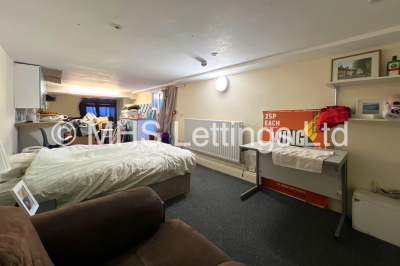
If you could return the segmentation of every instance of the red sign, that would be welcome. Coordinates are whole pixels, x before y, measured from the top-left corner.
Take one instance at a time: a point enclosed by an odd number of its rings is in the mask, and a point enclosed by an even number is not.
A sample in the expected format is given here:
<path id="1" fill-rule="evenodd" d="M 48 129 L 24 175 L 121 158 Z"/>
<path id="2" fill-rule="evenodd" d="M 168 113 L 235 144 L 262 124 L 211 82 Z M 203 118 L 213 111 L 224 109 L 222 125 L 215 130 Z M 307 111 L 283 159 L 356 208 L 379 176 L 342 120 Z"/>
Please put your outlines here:
<path id="1" fill-rule="evenodd" d="M 263 111 L 263 128 L 268 130 L 263 130 L 263 141 L 272 141 L 284 144 L 288 143 L 292 146 L 308 146 L 325 148 L 324 132 L 319 131 L 316 123 L 321 111 L 320 109 L 310 109 L 306 110 L 299 110 L 277 111 Z"/>
<path id="2" fill-rule="evenodd" d="M 304 201 L 321 207 L 326 209 L 328 206 L 328 197 L 321 195 L 308 191 L 289 185 L 279 182 L 275 181 L 265 178 L 263 178 L 263 186 L 270 189 L 286 194 Z"/>

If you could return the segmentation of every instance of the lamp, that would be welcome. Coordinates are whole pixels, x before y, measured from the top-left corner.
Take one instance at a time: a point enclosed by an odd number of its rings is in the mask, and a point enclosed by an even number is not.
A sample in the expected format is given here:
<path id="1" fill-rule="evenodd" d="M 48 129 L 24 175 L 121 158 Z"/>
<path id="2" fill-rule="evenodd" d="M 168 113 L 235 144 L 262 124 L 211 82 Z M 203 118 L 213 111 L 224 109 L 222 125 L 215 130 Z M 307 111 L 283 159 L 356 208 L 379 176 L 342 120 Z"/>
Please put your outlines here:
<path id="1" fill-rule="evenodd" d="M 222 76 L 218 78 L 216 82 L 216 87 L 217 91 L 222 92 L 224 92 L 228 90 L 230 86 L 230 79 L 226 76 Z"/>
<path id="2" fill-rule="evenodd" d="M 11 170 L 11 167 L 9 163 L 8 158 L 1 141 L 0 142 L 0 174 L 8 171 Z"/>

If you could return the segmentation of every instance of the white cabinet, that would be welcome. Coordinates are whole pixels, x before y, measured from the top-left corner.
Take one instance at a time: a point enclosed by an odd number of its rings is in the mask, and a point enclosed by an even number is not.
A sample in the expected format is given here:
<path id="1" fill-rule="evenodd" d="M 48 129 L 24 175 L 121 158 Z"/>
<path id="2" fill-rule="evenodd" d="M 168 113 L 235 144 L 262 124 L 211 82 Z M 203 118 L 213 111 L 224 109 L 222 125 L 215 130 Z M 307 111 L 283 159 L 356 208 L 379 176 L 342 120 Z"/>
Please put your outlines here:
<path id="1" fill-rule="evenodd" d="M 47 91 L 47 86 L 42 73 L 40 66 L 29 65 L 17 63 L 14 64 L 14 90 L 15 108 L 41 108 L 46 109 L 46 103 L 45 99 Z"/>

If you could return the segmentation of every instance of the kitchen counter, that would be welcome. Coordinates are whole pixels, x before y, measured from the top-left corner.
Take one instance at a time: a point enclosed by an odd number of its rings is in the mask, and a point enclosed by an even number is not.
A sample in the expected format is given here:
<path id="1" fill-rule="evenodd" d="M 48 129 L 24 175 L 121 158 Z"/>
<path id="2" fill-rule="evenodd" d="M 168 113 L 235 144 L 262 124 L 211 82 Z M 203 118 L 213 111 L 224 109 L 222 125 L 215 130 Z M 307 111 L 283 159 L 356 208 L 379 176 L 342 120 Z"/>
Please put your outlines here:
<path id="1" fill-rule="evenodd" d="M 65 122 L 24 122 L 20 123 L 16 123 L 14 124 L 18 131 L 18 149 L 20 153 L 25 148 L 35 146 L 43 146 L 43 137 L 40 128 L 44 130 L 47 136 L 48 142 L 52 145 L 58 144 L 62 143 L 63 135 L 60 133 L 62 132 L 61 127 Z"/>
<path id="2" fill-rule="evenodd" d="M 26 126 L 42 126 L 55 125 L 59 123 L 60 122 L 22 122 L 21 123 L 17 123 L 13 124 L 17 127 Z M 64 122 L 61 123 L 64 124 Z"/>

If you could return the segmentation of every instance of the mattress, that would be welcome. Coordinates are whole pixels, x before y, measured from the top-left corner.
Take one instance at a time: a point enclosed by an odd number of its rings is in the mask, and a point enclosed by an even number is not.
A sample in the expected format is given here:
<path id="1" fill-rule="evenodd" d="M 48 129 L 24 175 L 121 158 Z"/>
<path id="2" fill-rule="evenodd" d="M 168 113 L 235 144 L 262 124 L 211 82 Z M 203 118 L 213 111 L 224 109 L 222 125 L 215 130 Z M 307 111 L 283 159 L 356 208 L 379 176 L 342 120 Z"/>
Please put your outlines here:
<path id="1" fill-rule="evenodd" d="M 140 141 L 134 142 L 110 145 L 78 145 L 55 149 L 44 149 L 40 150 L 22 178 L 38 202 L 45 201 L 49 199 L 57 199 L 58 207 L 63 207 L 78 203 L 85 200 L 120 191 L 161 182 L 173 177 L 184 175 L 193 171 L 196 165 L 195 156 L 192 152 L 155 141 Z M 0 191 L 0 205 L 10 202 Z M 0 184 L 0 188 L 6 184 Z"/>

